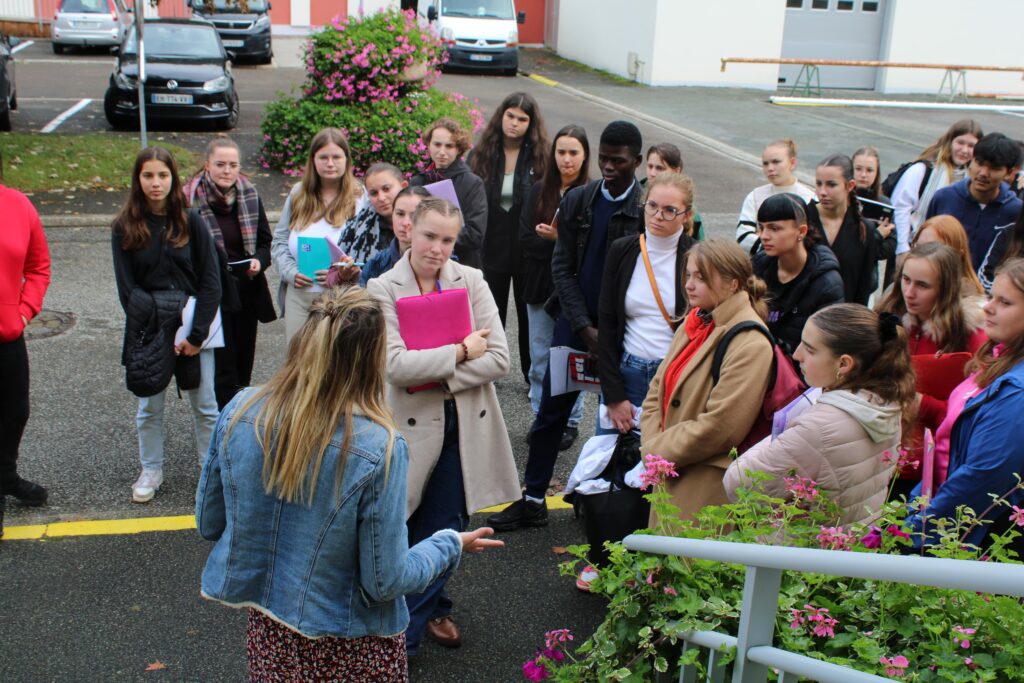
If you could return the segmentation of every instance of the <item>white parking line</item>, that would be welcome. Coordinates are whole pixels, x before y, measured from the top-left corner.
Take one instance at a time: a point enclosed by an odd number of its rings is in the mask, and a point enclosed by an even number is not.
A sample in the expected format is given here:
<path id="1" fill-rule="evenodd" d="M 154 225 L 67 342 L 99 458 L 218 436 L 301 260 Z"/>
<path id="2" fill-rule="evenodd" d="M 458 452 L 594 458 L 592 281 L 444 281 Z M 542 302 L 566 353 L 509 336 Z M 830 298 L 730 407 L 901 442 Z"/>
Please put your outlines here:
<path id="1" fill-rule="evenodd" d="M 40 133 L 51 133 L 72 116 L 86 107 L 94 100 L 90 99 L 82 99 L 75 105 L 68 109 L 48 123 L 46 126 L 41 129 Z"/>
<path id="2" fill-rule="evenodd" d="M 79 65 L 83 64 L 111 66 L 116 63 L 116 59 L 71 59 L 29 58 L 18 60 L 18 64 L 74 64 Z"/>
<path id="3" fill-rule="evenodd" d="M 34 44 L 35 41 L 30 40 L 22 43 L 15 47 L 11 50 L 11 54 L 15 54 L 20 51 Z"/>

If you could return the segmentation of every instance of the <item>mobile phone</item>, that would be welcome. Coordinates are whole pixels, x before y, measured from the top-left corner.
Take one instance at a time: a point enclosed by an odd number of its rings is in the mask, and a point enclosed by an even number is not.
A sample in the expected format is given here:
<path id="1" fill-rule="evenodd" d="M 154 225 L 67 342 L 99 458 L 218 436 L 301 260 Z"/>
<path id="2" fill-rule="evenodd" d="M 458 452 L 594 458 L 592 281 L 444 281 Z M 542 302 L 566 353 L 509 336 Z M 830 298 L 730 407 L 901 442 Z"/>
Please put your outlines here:
<path id="1" fill-rule="evenodd" d="M 859 199 L 862 209 L 861 213 L 863 217 L 881 221 L 888 219 L 892 221 L 894 213 L 894 206 L 873 200 L 860 197 Z"/>
<path id="2" fill-rule="evenodd" d="M 559 211 L 557 208 L 556 211 L 551 221 L 550 225 L 553 230 L 556 230 L 557 228 L 558 221 Z"/>

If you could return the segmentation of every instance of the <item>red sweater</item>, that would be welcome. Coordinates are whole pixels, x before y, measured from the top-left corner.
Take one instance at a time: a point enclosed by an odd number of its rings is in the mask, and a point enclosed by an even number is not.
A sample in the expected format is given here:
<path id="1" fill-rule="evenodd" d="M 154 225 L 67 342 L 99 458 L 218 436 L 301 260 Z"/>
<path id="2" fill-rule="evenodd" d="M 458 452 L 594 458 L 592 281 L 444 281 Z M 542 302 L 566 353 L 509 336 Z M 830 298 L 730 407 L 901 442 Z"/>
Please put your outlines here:
<path id="1" fill-rule="evenodd" d="M 916 420 L 910 439 L 904 438 L 904 446 L 908 448 L 910 461 L 919 463 L 920 449 L 923 443 L 925 428 L 929 429 L 934 434 L 946 416 L 948 396 L 933 396 L 922 393 Z M 936 343 L 927 330 L 907 326 L 911 356 L 923 355 L 935 356 L 939 350 Z M 964 349 L 956 349 L 974 354 L 988 339 L 983 329 L 975 328 L 971 334 Z M 901 466 L 899 476 L 906 479 L 918 480 L 921 476 L 919 465 L 907 464 Z M 919 386 L 923 379 L 919 377 Z"/>
<path id="2" fill-rule="evenodd" d="M 44 296 L 50 280 L 50 258 L 45 236 L 38 214 L 28 198 L 20 192 L 0 185 L 0 343 L 13 341 L 21 335 L 25 326 L 21 317 L 31 320 L 41 309 Z"/>

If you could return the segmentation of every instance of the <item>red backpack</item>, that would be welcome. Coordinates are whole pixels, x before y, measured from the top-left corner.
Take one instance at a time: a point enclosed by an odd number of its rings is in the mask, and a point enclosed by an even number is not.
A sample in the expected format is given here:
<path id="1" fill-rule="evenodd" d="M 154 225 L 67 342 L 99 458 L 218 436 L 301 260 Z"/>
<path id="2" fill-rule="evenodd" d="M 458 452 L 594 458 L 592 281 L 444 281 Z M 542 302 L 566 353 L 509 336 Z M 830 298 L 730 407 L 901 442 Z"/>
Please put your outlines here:
<path id="1" fill-rule="evenodd" d="M 736 335 L 747 330 L 757 330 L 770 341 L 773 351 L 773 360 L 769 383 L 762 404 L 761 410 L 748 434 L 736 447 L 741 454 L 749 448 L 771 434 L 774 414 L 786 406 L 808 388 L 795 369 L 791 360 L 776 344 L 771 334 L 764 325 L 751 321 L 742 321 L 731 327 L 723 336 L 716 347 L 711 369 L 713 386 L 718 382 L 722 363 L 729 344 Z"/>

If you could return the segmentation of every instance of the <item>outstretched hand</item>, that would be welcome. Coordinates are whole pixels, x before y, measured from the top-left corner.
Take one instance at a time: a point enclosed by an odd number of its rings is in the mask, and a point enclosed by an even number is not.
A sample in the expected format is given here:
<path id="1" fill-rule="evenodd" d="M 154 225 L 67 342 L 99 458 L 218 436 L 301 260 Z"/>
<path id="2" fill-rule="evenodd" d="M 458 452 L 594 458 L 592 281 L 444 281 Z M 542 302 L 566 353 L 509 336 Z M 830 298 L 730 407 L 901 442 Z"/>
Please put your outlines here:
<path id="1" fill-rule="evenodd" d="M 488 548 L 493 548 L 504 547 L 504 541 L 497 540 L 486 538 L 494 535 L 494 530 L 489 527 L 481 527 L 472 531 L 460 533 L 463 552 L 471 552 L 478 553 Z"/>

